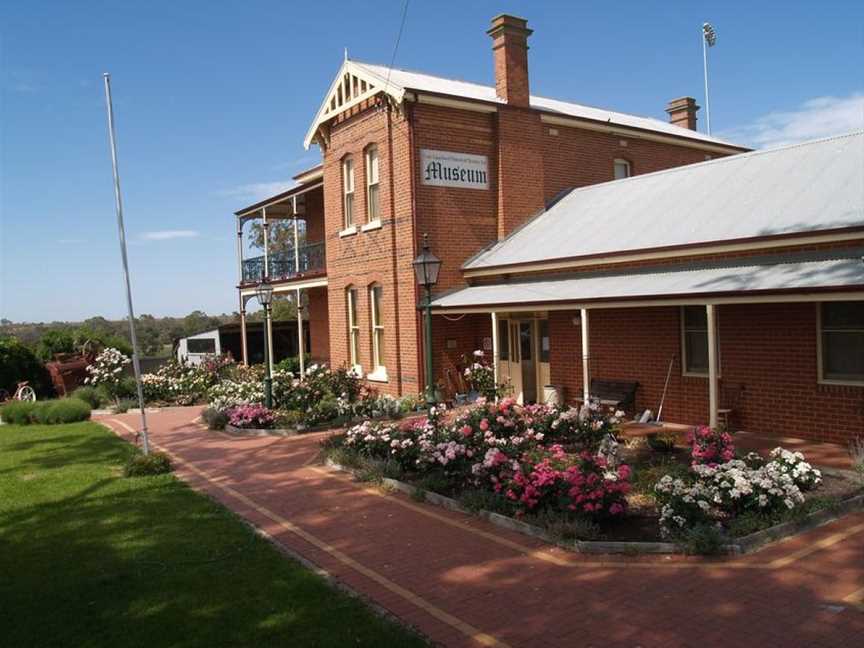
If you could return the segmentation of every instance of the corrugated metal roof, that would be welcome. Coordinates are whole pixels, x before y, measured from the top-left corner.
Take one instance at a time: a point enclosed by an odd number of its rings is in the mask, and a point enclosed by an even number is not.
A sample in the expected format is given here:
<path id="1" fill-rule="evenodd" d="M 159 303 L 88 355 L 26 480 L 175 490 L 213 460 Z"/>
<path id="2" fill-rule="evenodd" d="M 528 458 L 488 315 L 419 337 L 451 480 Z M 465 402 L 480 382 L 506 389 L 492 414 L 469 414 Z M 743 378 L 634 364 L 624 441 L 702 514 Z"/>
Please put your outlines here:
<path id="1" fill-rule="evenodd" d="M 719 145 L 742 148 L 738 145 L 657 119 L 633 115 L 590 106 L 532 95 L 529 104 L 534 108 L 566 116 L 603 122 L 611 124 L 648 130 L 675 136 L 698 140 Z M 422 73 L 351 60 L 354 64 L 400 88 L 489 102 L 504 103 L 503 99 L 499 98 L 494 87 L 470 82 L 445 78 Z"/>
<path id="2" fill-rule="evenodd" d="M 545 212 L 486 251 L 466 262 L 465 269 L 481 268 L 659 248 L 860 226 L 864 226 L 864 131 L 847 135 L 777 149 L 757 151 L 572 190 Z"/>
<path id="3" fill-rule="evenodd" d="M 860 256 L 851 258 L 811 260 L 755 265 L 730 264 L 672 271 L 660 270 L 612 274 L 608 273 L 566 278 L 528 281 L 469 287 L 439 298 L 433 302 L 433 308 L 446 309 L 516 305 L 549 305 L 616 300 L 652 299 L 732 294 L 743 295 L 773 291 L 805 291 L 817 289 L 864 289 L 864 262 Z"/>

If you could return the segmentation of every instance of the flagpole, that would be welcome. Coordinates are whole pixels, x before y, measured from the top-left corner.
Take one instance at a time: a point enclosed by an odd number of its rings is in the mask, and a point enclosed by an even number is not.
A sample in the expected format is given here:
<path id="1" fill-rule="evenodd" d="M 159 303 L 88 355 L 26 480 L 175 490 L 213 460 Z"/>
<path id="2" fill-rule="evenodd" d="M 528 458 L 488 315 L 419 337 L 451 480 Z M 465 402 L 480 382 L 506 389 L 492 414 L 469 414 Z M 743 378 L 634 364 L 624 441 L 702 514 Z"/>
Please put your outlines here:
<path id="1" fill-rule="evenodd" d="M 141 418 L 141 433 L 143 451 L 145 455 L 149 454 L 149 439 L 141 377 L 138 346 L 134 320 L 134 313 L 128 264 L 125 231 L 116 146 L 116 139 L 109 73 L 103 73 L 105 91 L 112 164 L 116 212 L 120 247 L 125 283 L 129 325 L 133 354 L 132 359 L 137 388 L 137 392 Z"/>

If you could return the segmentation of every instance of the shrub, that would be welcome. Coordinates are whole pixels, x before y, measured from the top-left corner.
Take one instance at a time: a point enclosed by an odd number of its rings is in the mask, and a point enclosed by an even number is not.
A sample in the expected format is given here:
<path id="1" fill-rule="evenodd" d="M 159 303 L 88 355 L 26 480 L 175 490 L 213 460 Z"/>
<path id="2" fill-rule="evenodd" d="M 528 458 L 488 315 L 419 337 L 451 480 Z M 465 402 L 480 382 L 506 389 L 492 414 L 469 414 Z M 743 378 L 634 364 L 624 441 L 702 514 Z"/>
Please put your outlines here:
<path id="1" fill-rule="evenodd" d="M 210 430 L 223 430 L 229 421 L 229 417 L 226 413 L 211 407 L 207 407 L 202 411 L 201 416 L 204 421 Z"/>
<path id="2" fill-rule="evenodd" d="M 32 415 L 33 422 L 48 425 L 70 423 L 90 419 L 91 409 L 87 402 L 74 398 L 65 398 L 56 400 L 37 402 Z"/>
<path id="3" fill-rule="evenodd" d="M 711 524 L 732 519 L 749 511 L 754 511 L 762 515 L 768 515 L 783 511 L 791 511 L 804 503 L 804 496 L 796 480 L 794 469 L 790 468 L 781 450 L 772 452 L 772 459 L 757 467 L 742 460 L 734 460 L 715 466 L 695 464 L 689 477 L 663 476 L 654 487 L 655 497 L 660 508 L 660 525 L 663 536 L 678 536 L 700 524 Z M 802 483 L 818 484 L 818 474 L 804 461 L 805 467 L 798 470 Z"/>
<path id="4" fill-rule="evenodd" d="M 678 543 L 683 547 L 685 553 L 703 555 L 713 555 L 722 553 L 724 544 L 724 535 L 722 529 L 715 524 L 702 524 L 698 524 L 686 530 L 681 536 Z"/>
<path id="5" fill-rule="evenodd" d="M 98 409 L 101 405 L 103 400 L 99 392 L 96 388 L 89 386 L 83 386 L 76 389 L 72 394 L 72 398 L 76 398 L 89 404 L 92 409 Z"/>
<path id="6" fill-rule="evenodd" d="M 703 425 L 688 434 L 688 441 L 691 445 L 692 465 L 703 464 L 713 466 L 731 461 L 735 456 L 735 450 L 731 435 L 724 430 L 715 430 Z"/>
<path id="7" fill-rule="evenodd" d="M 790 451 L 777 446 L 770 454 L 770 463 L 776 465 L 777 469 L 789 475 L 796 485 L 803 491 L 811 490 L 821 484 L 821 471 L 812 467 L 809 463 L 806 462 L 802 453 Z"/>
<path id="8" fill-rule="evenodd" d="M 130 456 L 124 467 L 124 475 L 127 477 L 135 477 L 159 475 L 169 473 L 172 469 L 170 459 L 168 455 L 162 452 L 152 452 L 146 456 L 140 452 L 136 452 Z"/>
<path id="9" fill-rule="evenodd" d="M 290 373 L 297 376 L 300 372 L 300 366 L 299 357 L 293 356 L 282 360 L 274 365 L 274 369 L 278 371 Z"/>
<path id="10" fill-rule="evenodd" d="M 255 404 L 239 405 L 227 411 L 230 424 L 235 427 L 249 429 L 267 429 L 272 428 L 275 422 L 275 416 L 273 412 L 262 405 Z"/>
<path id="11" fill-rule="evenodd" d="M 132 409 L 139 407 L 138 401 L 130 399 L 121 399 L 111 408 L 114 413 L 125 413 Z"/>
<path id="12" fill-rule="evenodd" d="M 306 417 L 304 412 L 297 410 L 282 410 L 277 415 L 277 422 L 279 427 L 292 428 L 304 425 Z"/>
<path id="13" fill-rule="evenodd" d="M 554 445 L 549 448 L 540 448 L 525 454 L 512 474 L 504 473 L 494 486 L 496 492 L 501 492 L 517 504 L 523 513 L 534 510 L 542 511 L 571 512 L 594 518 L 622 514 L 627 510 L 625 496 L 630 490 L 630 470 L 628 465 L 610 466 L 604 458 L 585 451 L 576 455 L 566 453 L 560 445 Z"/>
<path id="14" fill-rule="evenodd" d="M 50 379 L 44 367 L 33 351 L 23 344 L 16 338 L 9 336 L 0 336 L 0 388 L 7 390 L 10 394 L 14 393 L 18 381 L 29 381 L 39 395 L 54 394 Z"/>
<path id="15" fill-rule="evenodd" d="M 92 364 L 87 366 L 87 371 L 89 375 L 85 380 L 85 384 L 104 388 L 113 399 L 118 400 L 122 394 L 121 390 L 123 368 L 132 361 L 116 348 L 108 347 L 96 356 Z"/>
<path id="16" fill-rule="evenodd" d="M 465 362 L 464 377 L 471 391 L 476 393 L 485 398 L 492 400 L 504 394 L 504 386 L 495 384 L 494 370 L 492 366 L 484 360 L 485 353 L 481 350 L 475 350 L 471 357 L 466 357 Z"/>
<path id="17" fill-rule="evenodd" d="M 21 425 L 27 425 L 33 423 L 49 425 L 76 422 L 89 419 L 91 411 L 90 406 L 85 402 L 76 398 L 65 398 L 56 400 L 32 402 L 13 401 L 0 408 L 0 416 L 6 423 Z"/>
<path id="18" fill-rule="evenodd" d="M 0 407 L 0 417 L 4 422 L 15 425 L 26 425 L 31 423 L 33 414 L 36 409 L 42 403 L 25 401 L 12 401 Z"/>

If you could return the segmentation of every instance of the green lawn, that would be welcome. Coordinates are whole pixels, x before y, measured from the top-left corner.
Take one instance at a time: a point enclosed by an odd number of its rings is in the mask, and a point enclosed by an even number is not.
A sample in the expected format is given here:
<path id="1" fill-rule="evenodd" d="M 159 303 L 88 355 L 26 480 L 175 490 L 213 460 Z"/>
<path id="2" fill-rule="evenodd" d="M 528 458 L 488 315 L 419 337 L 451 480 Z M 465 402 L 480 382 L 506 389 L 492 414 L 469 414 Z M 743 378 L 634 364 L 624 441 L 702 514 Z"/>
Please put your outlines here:
<path id="1" fill-rule="evenodd" d="M 207 646 L 423 646 L 426 642 L 376 615 L 359 601 L 330 587 L 326 582 L 279 552 L 244 526 L 234 515 L 170 476 L 125 479 L 119 469 L 133 448 L 93 422 L 51 426 L 0 426 L 0 644 L 11 647 L 66 646 Z"/>

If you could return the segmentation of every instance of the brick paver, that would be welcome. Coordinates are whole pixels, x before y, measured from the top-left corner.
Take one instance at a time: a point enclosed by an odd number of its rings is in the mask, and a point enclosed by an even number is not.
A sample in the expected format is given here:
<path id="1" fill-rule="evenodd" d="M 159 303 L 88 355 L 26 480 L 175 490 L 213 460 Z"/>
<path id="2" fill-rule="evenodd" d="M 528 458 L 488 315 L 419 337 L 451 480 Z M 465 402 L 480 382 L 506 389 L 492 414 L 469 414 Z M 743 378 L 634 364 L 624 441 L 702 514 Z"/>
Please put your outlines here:
<path id="1" fill-rule="evenodd" d="M 178 475 L 266 531 L 278 544 L 308 560 L 443 645 L 452 646 L 726 646 L 855 646 L 864 634 L 864 514 L 859 513 L 742 558 L 714 560 L 678 556 L 638 557 L 577 555 L 472 518 L 357 483 L 314 462 L 323 433 L 296 438 L 234 438 L 205 430 L 193 423 L 196 408 L 171 408 L 149 416 L 152 441 L 176 456 Z M 126 438 L 139 419 L 129 414 L 101 419 Z"/>

